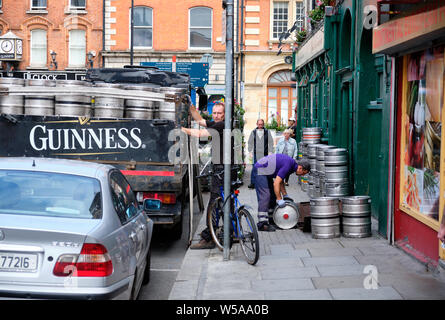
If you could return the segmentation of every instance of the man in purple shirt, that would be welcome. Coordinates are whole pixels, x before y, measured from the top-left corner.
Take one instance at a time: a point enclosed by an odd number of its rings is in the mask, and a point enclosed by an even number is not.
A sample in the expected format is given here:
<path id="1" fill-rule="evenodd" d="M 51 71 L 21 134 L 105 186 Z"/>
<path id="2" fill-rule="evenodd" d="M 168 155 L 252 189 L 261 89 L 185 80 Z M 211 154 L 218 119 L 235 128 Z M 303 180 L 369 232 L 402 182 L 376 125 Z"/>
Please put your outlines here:
<path id="1" fill-rule="evenodd" d="M 284 183 L 284 180 L 294 173 L 298 175 L 306 175 L 310 170 L 310 163 L 306 160 L 301 160 L 297 161 L 288 155 L 282 154 L 272 154 L 262 158 L 254 165 L 258 170 L 258 174 L 255 186 L 258 204 L 258 231 L 275 231 L 275 227 L 269 224 L 269 218 L 268 213 L 269 209 L 274 209 L 276 205 L 283 208 L 285 205 L 285 200 L 293 201 L 287 194 Z"/>

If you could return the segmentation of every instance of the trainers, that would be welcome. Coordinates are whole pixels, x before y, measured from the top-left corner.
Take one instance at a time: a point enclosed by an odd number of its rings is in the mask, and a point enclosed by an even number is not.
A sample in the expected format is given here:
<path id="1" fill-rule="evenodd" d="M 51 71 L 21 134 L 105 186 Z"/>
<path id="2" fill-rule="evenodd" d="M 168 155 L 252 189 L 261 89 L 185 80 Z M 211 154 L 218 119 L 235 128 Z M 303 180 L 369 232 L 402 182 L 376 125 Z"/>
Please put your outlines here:
<path id="1" fill-rule="evenodd" d="M 258 227 L 258 231 L 272 232 L 276 231 L 276 229 L 273 225 L 265 223 Z"/>
<path id="2" fill-rule="evenodd" d="M 190 249 L 211 249 L 215 248 L 216 245 L 215 244 L 212 240 L 208 241 L 204 240 L 206 239 L 202 239 L 198 242 L 200 243 L 196 243 L 190 246 Z"/>
<path id="3" fill-rule="evenodd" d="M 254 184 L 249 184 L 248 187 L 250 189 L 254 189 L 255 188 Z"/>

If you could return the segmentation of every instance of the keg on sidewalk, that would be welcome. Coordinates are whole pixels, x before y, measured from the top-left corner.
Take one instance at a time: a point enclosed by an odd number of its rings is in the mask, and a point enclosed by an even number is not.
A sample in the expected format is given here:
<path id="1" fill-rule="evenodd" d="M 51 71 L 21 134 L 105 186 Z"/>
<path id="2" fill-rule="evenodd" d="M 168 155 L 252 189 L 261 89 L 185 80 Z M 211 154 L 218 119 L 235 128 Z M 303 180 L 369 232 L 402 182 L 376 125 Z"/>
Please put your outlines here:
<path id="1" fill-rule="evenodd" d="M 35 93 L 25 96 L 24 109 L 24 115 L 49 116 L 54 115 L 54 111 L 55 101 L 53 95 L 47 95 Z M 27 86 L 37 86 L 42 87 L 41 91 L 49 91 L 51 87 L 55 87 L 57 82 L 50 80 L 32 79 L 25 82 Z"/>
<path id="2" fill-rule="evenodd" d="M 55 110 L 54 114 L 64 116 L 92 116 L 91 97 L 86 95 L 76 94 L 61 94 L 55 96 Z M 60 80 L 56 82 L 56 87 L 78 87 L 78 88 L 90 86 L 90 84 L 84 81 L 72 80 Z"/>
<path id="3" fill-rule="evenodd" d="M 339 182 L 329 182 L 325 180 L 325 193 L 327 197 L 339 197 L 348 196 L 349 194 L 349 182 L 350 181 L 346 180 Z"/>
<path id="4" fill-rule="evenodd" d="M 331 148 L 333 149 L 328 149 L 324 151 L 324 156 L 325 166 L 344 166 L 348 164 L 348 154 L 347 149 L 341 148 Z"/>
<path id="5" fill-rule="evenodd" d="M 321 144 L 318 144 L 316 150 L 316 168 L 317 172 L 321 173 L 325 173 L 325 151 L 329 149 L 333 149 L 337 147 L 334 146 Z"/>
<path id="6" fill-rule="evenodd" d="M 344 182 L 345 180 L 348 181 L 348 177 L 349 173 L 348 170 L 348 166 L 325 166 L 324 169 L 326 181 L 332 183 Z"/>
<path id="7" fill-rule="evenodd" d="M 273 213 L 273 221 L 279 228 L 284 229 L 291 229 L 297 225 L 300 214 L 297 206 L 294 202 L 290 201 L 286 201 L 286 205 L 282 208 L 276 207 Z"/>
<path id="8" fill-rule="evenodd" d="M 312 233 L 312 237 L 316 239 L 328 239 L 333 238 L 340 237 L 340 214 L 339 201 L 337 198 L 323 197 L 319 197 L 310 200 L 311 229 Z"/>
<path id="9" fill-rule="evenodd" d="M 342 214 L 343 236 L 351 238 L 359 238 L 368 237 L 372 235 L 371 228 L 371 198 L 368 196 L 351 196 L 349 197 L 344 197 L 340 198 L 342 205 Z"/>
<path id="10" fill-rule="evenodd" d="M 94 117 L 113 118 L 122 118 L 124 115 L 124 99 L 105 96 L 96 96 L 94 100 Z M 99 82 L 94 85 L 96 87 L 111 89 L 122 89 L 122 85 L 102 82 Z"/>
<path id="11" fill-rule="evenodd" d="M 320 142 L 321 138 L 322 129 L 317 127 L 311 127 L 309 128 L 303 128 L 303 134 L 302 136 L 303 142 L 310 144 L 317 144 Z"/>
<path id="12" fill-rule="evenodd" d="M 24 113 L 24 95 L 5 95 L 0 97 L 0 113 L 11 114 L 15 114 L 19 115 Z M 23 87 L 25 82 L 23 79 L 14 78 L 10 78 L 4 77 L 6 78 L 0 78 L 0 87 L 10 88 L 13 87 Z"/>
<path id="13" fill-rule="evenodd" d="M 148 119 L 153 119 L 153 117 L 155 106 L 155 101 L 144 100 L 136 99 L 125 99 L 125 118 Z M 132 85 L 128 85 L 123 88 L 126 90 L 135 90 L 149 92 L 160 92 L 159 88 L 153 88 L 144 86 Z"/>

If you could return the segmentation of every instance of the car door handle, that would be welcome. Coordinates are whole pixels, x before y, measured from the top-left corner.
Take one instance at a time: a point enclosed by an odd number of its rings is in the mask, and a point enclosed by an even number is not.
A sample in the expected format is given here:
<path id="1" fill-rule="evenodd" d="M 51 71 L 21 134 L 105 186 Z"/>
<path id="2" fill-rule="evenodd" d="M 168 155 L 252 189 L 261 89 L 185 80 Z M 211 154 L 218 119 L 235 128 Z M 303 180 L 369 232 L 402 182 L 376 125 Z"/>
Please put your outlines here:
<path id="1" fill-rule="evenodd" d="M 137 238 L 137 236 L 135 232 L 132 232 L 129 236 L 130 239 L 134 242 L 136 242 Z"/>

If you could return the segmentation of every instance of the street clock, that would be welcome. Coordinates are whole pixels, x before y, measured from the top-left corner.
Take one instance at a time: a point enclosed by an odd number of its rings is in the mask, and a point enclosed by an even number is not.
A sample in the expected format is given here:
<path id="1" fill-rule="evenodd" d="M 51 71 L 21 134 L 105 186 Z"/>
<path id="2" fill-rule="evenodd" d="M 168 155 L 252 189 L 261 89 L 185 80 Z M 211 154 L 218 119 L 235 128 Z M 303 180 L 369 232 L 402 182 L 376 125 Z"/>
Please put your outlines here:
<path id="1" fill-rule="evenodd" d="M 23 49 L 23 43 L 22 39 L 17 36 L 10 31 L 0 37 L 0 61 L 19 61 L 22 59 Z"/>

